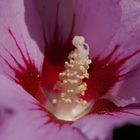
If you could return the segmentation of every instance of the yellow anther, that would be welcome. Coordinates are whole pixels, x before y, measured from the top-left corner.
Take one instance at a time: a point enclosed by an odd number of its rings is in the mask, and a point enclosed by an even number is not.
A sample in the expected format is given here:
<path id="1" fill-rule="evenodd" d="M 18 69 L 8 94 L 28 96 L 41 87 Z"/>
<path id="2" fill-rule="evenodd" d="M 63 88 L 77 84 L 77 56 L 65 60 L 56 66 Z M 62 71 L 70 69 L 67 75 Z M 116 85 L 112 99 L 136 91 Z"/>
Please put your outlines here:
<path id="1" fill-rule="evenodd" d="M 77 75 L 76 77 L 80 79 L 84 79 L 84 76 Z"/>
<path id="2" fill-rule="evenodd" d="M 87 104 L 87 101 L 82 99 L 78 99 L 80 100 L 76 100 L 76 102 L 84 106 L 85 105 Z"/>
<path id="3" fill-rule="evenodd" d="M 74 60 L 70 60 L 70 63 L 74 63 Z"/>
<path id="4" fill-rule="evenodd" d="M 79 72 L 75 71 L 74 74 L 77 74 Z"/>
<path id="5" fill-rule="evenodd" d="M 73 80 L 69 79 L 68 81 L 70 84 L 74 84 L 78 83 L 78 80 Z"/>
<path id="6" fill-rule="evenodd" d="M 71 89 L 72 90 L 67 90 L 68 93 L 73 93 L 75 91 Z"/>
<path id="7" fill-rule="evenodd" d="M 92 62 L 90 59 L 86 62 L 89 64 L 93 63 Z"/>
<path id="8" fill-rule="evenodd" d="M 63 101 L 67 104 L 71 104 L 72 102 L 70 98 L 62 98 Z"/>
<path id="9" fill-rule="evenodd" d="M 85 94 L 84 90 L 83 92 L 82 90 L 81 95 L 84 96 Z"/>
<path id="10" fill-rule="evenodd" d="M 66 60 L 65 65 L 69 65 L 69 64 Z"/>
<path id="11" fill-rule="evenodd" d="M 68 83 L 68 80 L 63 80 L 63 84 Z"/>
<path id="12" fill-rule="evenodd" d="M 70 67 L 68 68 L 73 68 L 75 66 L 72 64 L 67 63 L 69 62 L 65 62 L 65 66 L 66 68 Z"/>
<path id="13" fill-rule="evenodd" d="M 87 90 L 87 86 L 86 83 L 82 83 L 84 84 L 81 84 L 78 88 L 80 92 L 82 92 L 86 90 Z"/>
<path id="14" fill-rule="evenodd" d="M 75 53 L 73 55 L 74 58 L 78 57 L 78 55 L 79 54 Z"/>
<path id="15" fill-rule="evenodd" d="M 70 73 L 67 73 L 67 77 L 71 76 L 70 75 Z"/>
<path id="16" fill-rule="evenodd" d="M 60 73 L 59 72 L 59 76 L 65 76 L 67 74 L 64 72 Z"/>
<path id="17" fill-rule="evenodd" d="M 57 99 L 52 99 L 52 103 L 55 104 L 57 103 Z"/>
<path id="18" fill-rule="evenodd" d="M 89 79 L 87 78 L 89 78 L 89 74 L 87 72 L 83 74 L 85 78 Z"/>
<path id="19" fill-rule="evenodd" d="M 66 103 L 69 104 L 73 103 L 72 102 L 71 99 L 67 98 L 69 99 L 66 99 Z"/>
<path id="20" fill-rule="evenodd" d="M 66 69 L 65 72 L 65 73 L 69 73 L 70 71 L 70 69 Z"/>
<path id="21" fill-rule="evenodd" d="M 61 93 L 61 97 L 64 97 L 65 95 L 65 93 Z"/>
<path id="22" fill-rule="evenodd" d="M 87 101 L 82 99 L 80 99 L 81 106 L 82 104 L 83 106 L 87 104 Z"/>
<path id="23" fill-rule="evenodd" d="M 84 66 L 80 66 L 79 68 L 81 71 L 85 70 Z"/>

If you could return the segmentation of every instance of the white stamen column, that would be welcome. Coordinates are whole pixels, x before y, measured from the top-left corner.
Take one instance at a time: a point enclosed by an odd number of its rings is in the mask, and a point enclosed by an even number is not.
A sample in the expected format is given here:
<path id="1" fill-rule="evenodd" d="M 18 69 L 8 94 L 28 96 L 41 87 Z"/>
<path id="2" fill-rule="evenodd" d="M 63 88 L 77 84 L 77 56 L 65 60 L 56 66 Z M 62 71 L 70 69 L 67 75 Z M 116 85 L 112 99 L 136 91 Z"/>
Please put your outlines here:
<path id="1" fill-rule="evenodd" d="M 88 74 L 89 65 L 91 62 L 92 61 L 88 58 L 89 52 L 89 47 L 87 43 L 85 43 L 85 41 L 84 37 L 80 36 L 75 36 L 72 42 L 75 47 L 76 47 L 75 50 L 70 53 L 68 57 L 68 61 L 65 62 L 65 70 L 59 74 L 59 80 L 54 87 L 54 90 L 58 92 L 59 94 L 60 92 L 59 97 L 52 99 L 52 103 L 54 107 L 53 112 L 52 112 L 57 118 L 62 120 L 71 121 L 75 120 L 85 114 L 89 108 L 90 104 L 85 100 L 82 99 L 82 96 L 84 96 L 87 89 L 87 84 L 82 80 L 90 78 L 89 77 L 89 72 Z"/>

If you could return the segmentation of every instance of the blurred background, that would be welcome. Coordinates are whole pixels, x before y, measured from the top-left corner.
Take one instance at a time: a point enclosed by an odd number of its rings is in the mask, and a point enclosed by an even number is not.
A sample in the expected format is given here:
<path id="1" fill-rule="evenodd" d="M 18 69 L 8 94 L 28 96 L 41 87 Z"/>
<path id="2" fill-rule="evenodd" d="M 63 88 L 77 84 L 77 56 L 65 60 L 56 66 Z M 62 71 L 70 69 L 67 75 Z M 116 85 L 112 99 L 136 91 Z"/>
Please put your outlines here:
<path id="1" fill-rule="evenodd" d="M 114 129 L 113 138 L 113 140 L 140 140 L 140 126 L 132 125 L 133 124 L 128 124 L 126 125 L 122 126 L 124 127 L 116 128 Z"/>

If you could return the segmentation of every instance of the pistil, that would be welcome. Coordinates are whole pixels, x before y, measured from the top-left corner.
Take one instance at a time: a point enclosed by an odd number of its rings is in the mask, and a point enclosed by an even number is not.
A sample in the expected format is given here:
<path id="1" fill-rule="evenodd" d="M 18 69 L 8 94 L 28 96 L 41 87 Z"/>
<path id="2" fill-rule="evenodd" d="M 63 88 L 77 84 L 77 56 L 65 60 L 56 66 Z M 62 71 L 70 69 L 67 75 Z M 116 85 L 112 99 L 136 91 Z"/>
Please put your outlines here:
<path id="1" fill-rule="evenodd" d="M 90 107 L 89 108 L 90 105 L 86 100 L 82 99 L 82 96 L 84 96 L 86 92 L 87 88 L 87 85 L 85 81 L 84 83 L 84 80 L 89 78 L 89 74 L 88 71 L 91 61 L 88 56 L 89 54 L 89 47 L 87 43 L 85 43 L 85 41 L 84 37 L 80 36 L 75 36 L 72 41 L 73 45 L 76 47 L 75 50 L 70 53 L 68 57 L 68 61 L 65 62 L 65 69 L 63 72 L 59 73 L 59 79 L 55 85 L 54 86 L 54 90 L 57 94 L 58 92 L 58 96 L 52 99 L 51 103 L 53 104 L 53 111 L 51 110 L 52 113 L 58 118 L 63 120 L 72 121 L 80 117 L 86 113 L 87 113 Z"/>

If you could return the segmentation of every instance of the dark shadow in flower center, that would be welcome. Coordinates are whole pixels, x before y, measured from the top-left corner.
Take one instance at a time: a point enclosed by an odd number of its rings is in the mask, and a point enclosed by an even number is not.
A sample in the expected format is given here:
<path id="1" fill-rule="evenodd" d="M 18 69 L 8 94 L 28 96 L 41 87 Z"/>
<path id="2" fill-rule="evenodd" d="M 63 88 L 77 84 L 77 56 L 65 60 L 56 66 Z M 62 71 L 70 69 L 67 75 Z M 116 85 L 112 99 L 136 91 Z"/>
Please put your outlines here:
<path id="1" fill-rule="evenodd" d="M 67 12 L 63 13 L 64 18 L 64 22 L 63 22 L 62 24 L 60 20 L 63 20 L 62 15 L 62 11 L 64 7 L 63 2 L 59 1 L 51 1 L 47 0 L 37 1 L 29 0 L 31 1 L 24 1 L 25 11 L 25 21 L 31 38 L 37 42 L 38 46 L 43 53 L 47 50 L 48 51 L 47 55 L 49 56 L 50 60 L 54 62 L 55 64 L 56 59 L 54 59 L 59 57 L 60 58 L 56 60 L 61 62 L 64 61 L 64 56 L 67 57 L 66 52 L 67 54 L 72 50 L 72 46 L 71 42 L 74 26 L 75 18 L 74 14 L 72 1 L 67 1 L 66 11 Z M 58 53 L 55 53 L 52 57 L 51 53 L 52 54 L 54 50 Z M 69 33 L 62 28 L 66 28 L 67 31 L 68 29 L 70 33 Z M 66 39 L 64 36 L 65 32 L 67 32 L 66 35 Z M 66 25 L 64 26 L 63 27 L 63 23 Z"/>
<path id="2" fill-rule="evenodd" d="M 61 33 L 59 29 L 58 21 L 56 18 L 55 32 L 54 32 L 52 40 L 49 41 L 51 42 L 48 42 L 46 37 L 44 33 L 44 35 L 45 45 L 46 43 L 45 50 L 45 59 L 46 59 L 48 59 L 52 64 L 57 65 L 62 65 L 60 64 L 64 65 L 65 60 L 66 61 L 69 54 L 74 48 L 73 44 L 72 46 L 73 33 L 75 22 L 75 15 L 73 15 L 73 19 L 72 23 L 71 30 L 67 39 L 64 43 L 63 39 L 61 37 Z M 44 64 L 45 62 L 45 61 L 44 59 Z"/>

